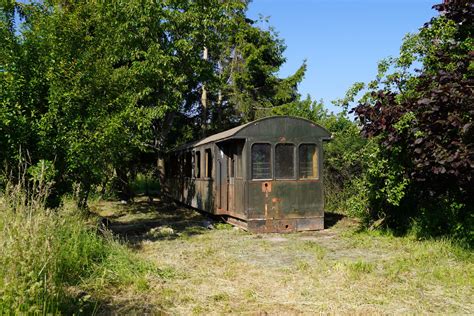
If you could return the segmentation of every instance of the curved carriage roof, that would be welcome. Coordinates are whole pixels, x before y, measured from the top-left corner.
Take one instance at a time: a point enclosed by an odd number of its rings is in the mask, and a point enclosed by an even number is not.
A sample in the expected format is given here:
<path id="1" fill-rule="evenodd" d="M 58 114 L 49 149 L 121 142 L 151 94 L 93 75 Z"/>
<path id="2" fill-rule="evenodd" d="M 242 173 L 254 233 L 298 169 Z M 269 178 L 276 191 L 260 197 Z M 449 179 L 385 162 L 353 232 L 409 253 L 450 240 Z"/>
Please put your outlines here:
<path id="1" fill-rule="evenodd" d="M 318 124 L 306 119 L 297 117 L 287 116 L 270 116 L 272 117 L 267 117 L 244 124 L 222 132 L 212 135 L 202 139 L 184 144 L 175 148 L 174 150 L 181 150 L 189 147 L 193 147 L 215 142 L 219 142 L 227 140 L 239 135 L 237 134 L 243 134 L 244 131 L 252 126 L 258 125 L 260 123 L 266 121 L 279 120 L 283 120 L 300 121 L 308 124 L 308 126 L 317 127 L 322 133 L 322 139 L 327 140 L 331 139 L 331 134 L 324 128 Z"/>

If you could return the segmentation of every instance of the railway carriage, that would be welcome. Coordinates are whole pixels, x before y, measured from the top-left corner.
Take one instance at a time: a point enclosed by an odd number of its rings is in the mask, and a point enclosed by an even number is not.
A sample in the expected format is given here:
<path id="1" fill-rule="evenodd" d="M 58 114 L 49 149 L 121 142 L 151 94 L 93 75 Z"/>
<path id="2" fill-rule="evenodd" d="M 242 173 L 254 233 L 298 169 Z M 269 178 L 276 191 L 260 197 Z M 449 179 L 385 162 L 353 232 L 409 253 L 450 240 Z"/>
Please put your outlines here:
<path id="1" fill-rule="evenodd" d="M 183 145 L 168 153 L 165 162 L 165 189 L 167 194 L 178 201 L 200 210 L 223 217 L 230 223 L 252 232 L 287 232 L 324 229 L 324 208 L 322 172 L 323 166 L 322 141 L 330 139 L 331 135 L 326 129 L 306 119 L 284 116 L 274 116 L 251 122 L 188 144 Z"/>

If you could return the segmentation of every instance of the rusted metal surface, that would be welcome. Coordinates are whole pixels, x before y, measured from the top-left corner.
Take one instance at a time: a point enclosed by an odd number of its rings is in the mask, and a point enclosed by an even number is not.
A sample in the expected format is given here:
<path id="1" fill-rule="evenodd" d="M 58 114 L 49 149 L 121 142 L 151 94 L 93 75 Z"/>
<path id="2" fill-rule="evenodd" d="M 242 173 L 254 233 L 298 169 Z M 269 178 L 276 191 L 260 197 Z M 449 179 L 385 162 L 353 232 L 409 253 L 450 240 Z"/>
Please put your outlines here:
<path id="1" fill-rule="evenodd" d="M 316 217 L 314 218 L 305 218 L 283 219 L 270 219 L 248 220 L 247 225 L 247 230 L 251 232 L 258 233 L 289 233 L 299 231 L 303 231 L 320 230 L 324 228 L 324 217 Z"/>
<path id="2" fill-rule="evenodd" d="M 189 144 L 181 146 L 177 152 L 181 153 L 201 151 L 201 156 L 204 157 L 204 150 L 212 150 L 213 160 L 212 176 L 207 181 L 184 177 L 183 173 L 168 178 L 167 191 L 176 199 L 191 206 L 214 214 L 226 216 L 232 224 L 237 225 L 252 232 L 286 232 L 323 229 L 324 219 L 323 183 L 320 178 L 323 168 L 322 141 L 330 138 L 330 134 L 325 129 L 307 120 L 283 116 L 281 117 L 272 117 L 252 122 Z M 254 143 L 270 144 L 272 156 L 269 179 L 259 180 L 252 179 L 251 156 L 251 148 Z M 290 144 L 295 146 L 293 169 L 294 178 L 289 179 L 275 179 L 275 148 L 276 144 Z M 301 144 L 315 144 L 317 151 L 317 164 L 315 170 L 319 170 L 315 178 L 299 178 L 298 149 Z"/>
<path id="3" fill-rule="evenodd" d="M 196 141 L 187 143 L 174 149 L 177 150 L 184 150 L 188 148 L 195 147 L 226 140 L 236 136 L 240 132 L 248 127 L 253 125 L 257 126 L 261 123 L 267 120 L 273 121 L 275 118 L 282 119 L 288 118 L 289 119 L 297 119 L 301 121 L 304 121 L 314 127 L 325 131 L 324 138 L 330 139 L 330 134 L 321 126 L 311 121 L 301 118 L 297 118 L 286 116 L 280 116 L 276 117 L 268 117 L 241 125 L 237 127 L 218 133 Z M 281 136 L 285 139 L 286 140 L 285 136 Z"/>
<path id="4" fill-rule="evenodd" d="M 271 191 L 271 182 L 265 181 L 267 182 L 262 182 L 262 192 L 266 193 L 270 193 Z"/>
<path id="5" fill-rule="evenodd" d="M 241 228 L 245 230 L 248 230 L 248 224 L 245 220 L 235 217 L 231 216 L 227 216 L 223 218 L 228 223 Z"/>

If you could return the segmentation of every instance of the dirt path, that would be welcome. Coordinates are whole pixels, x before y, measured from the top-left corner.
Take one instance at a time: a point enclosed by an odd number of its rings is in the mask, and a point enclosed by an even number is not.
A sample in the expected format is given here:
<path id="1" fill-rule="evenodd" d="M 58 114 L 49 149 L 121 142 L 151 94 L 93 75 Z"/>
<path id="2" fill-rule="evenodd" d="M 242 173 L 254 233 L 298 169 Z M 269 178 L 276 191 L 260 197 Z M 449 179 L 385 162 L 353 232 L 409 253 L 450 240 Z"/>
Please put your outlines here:
<path id="1" fill-rule="evenodd" d="M 98 203 L 93 206 L 96 212 L 110 220 L 110 228 L 125 239 L 128 244 L 142 257 L 155 263 L 166 273 L 164 277 L 150 277 L 144 289 L 122 289 L 110 299 L 110 309 L 116 312 L 140 312 L 182 314 L 234 313 L 257 314 L 313 314 L 317 312 L 332 312 L 353 314 L 380 313 L 473 313 L 473 268 L 472 257 L 466 259 L 443 249 L 447 246 L 442 243 L 423 243 L 405 238 L 355 233 L 356 222 L 336 214 L 328 217 L 329 227 L 323 231 L 291 234 L 251 234 L 217 222 L 192 210 L 181 207 L 169 201 L 156 201 L 152 203 L 141 201 L 132 205 L 121 206 L 116 203 Z"/>

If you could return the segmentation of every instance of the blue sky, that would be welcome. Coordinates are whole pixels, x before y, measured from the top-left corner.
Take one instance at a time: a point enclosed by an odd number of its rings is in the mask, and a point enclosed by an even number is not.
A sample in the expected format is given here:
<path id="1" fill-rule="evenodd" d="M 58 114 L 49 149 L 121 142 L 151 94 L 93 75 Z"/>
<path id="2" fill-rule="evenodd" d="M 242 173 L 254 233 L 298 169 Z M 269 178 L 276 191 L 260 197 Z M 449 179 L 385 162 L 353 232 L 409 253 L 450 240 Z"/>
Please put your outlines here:
<path id="1" fill-rule="evenodd" d="M 298 89 L 302 95 L 310 94 L 313 99 L 323 99 L 327 107 L 333 111 L 338 111 L 329 101 L 343 97 L 347 89 L 356 81 L 367 82 L 375 78 L 378 61 L 389 56 L 397 56 L 404 34 L 416 32 L 426 22 L 438 13 L 430 7 L 442 1 L 440 0 L 253 0 L 249 7 L 248 16 L 255 19 L 261 14 L 270 17 L 269 25 L 273 26 L 285 42 L 287 48 L 284 54 L 287 60 L 280 72 L 280 76 L 287 76 L 293 73 L 306 58 L 308 67 L 305 78 Z"/>

